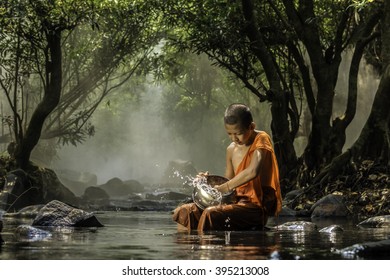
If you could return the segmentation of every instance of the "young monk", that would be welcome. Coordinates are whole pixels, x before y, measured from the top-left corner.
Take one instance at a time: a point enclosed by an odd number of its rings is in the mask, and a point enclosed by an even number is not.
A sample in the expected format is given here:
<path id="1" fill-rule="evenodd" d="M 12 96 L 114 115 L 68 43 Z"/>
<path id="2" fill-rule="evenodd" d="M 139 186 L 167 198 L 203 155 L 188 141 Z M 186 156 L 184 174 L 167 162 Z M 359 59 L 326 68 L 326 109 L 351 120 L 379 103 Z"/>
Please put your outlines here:
<path id="1" fill-rule="evenodd" d="M 237 202 L 233 204 L 212 206 L 202 210 L 193 203 L 185 204 L 176 208 L 173 214 L 173 220 L 190 230 L 196 229 L 201 232 L 207 230 L 246 230 L 255 228 L 262 229 L 266 224 L 269 215 L 276 215 L 280 212 L 282 203 L 277 162 L 269 135 L 265 132 L 256 130 L 252 115 L 249 108 L 243 104 L 236 103 L 231 105 L 226 109 L 224 117 L 225 129 L 232 142 L 227 148 L 225 177 L 230 180 L 225 183 L 214 187 L 222 193 L 226 193 L 234 190 Z"/>

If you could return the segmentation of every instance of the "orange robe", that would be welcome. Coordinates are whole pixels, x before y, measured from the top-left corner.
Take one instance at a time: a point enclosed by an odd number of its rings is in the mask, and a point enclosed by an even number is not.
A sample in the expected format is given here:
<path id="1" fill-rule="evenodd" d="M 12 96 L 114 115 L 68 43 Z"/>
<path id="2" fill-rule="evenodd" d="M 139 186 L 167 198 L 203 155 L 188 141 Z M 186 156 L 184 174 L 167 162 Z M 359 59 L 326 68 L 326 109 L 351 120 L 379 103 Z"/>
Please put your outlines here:
<path id="1" fill-rule="evenodd" d="M 238 174 L 249 166 L 255 150 L 262 150 L 261 168 L 258 176 L 252 180 L 236 188 L 236 195 L 239 200 L 244 201 L 249 201 L 260 206 L 266 206 L 268 215 L 276 215 L 281 211 L 282 205 L 282 201 L 279 178 L 279 171 L 277 162 L 269 135 L 263 131 L 259 131 L 254 141 L 235 172 L 236 176 Z M 274 192 L 274 199 L 277 199 L 273 205 L 265 205 L 271 197 L 268 197 L 270 192 Z"/>
<path id="2" fill-rule="evenodd" d="M 254 152 L 257 148 L 262 150 L 261 170 L 259 176 L 248 182 L 236 188 L 237 203 L 233 204 L 208 207 L 202 211 L 193 203 L 184 204 L 175 209 L 173 215 L 173 220 L 184 226 L 189 230 L 198 229 L 198 231 L 211 230 L 245 230 L 264 227 L 270 215 L 276 215 L 280 212 L 282 203 L 279 180 L 279 173 L 276 158 L 272 146 L 271 140 L 268 134 L 260 131 L 255 138 L 247 153 L 235 172 L 236 175 L 249 166 Z"/>

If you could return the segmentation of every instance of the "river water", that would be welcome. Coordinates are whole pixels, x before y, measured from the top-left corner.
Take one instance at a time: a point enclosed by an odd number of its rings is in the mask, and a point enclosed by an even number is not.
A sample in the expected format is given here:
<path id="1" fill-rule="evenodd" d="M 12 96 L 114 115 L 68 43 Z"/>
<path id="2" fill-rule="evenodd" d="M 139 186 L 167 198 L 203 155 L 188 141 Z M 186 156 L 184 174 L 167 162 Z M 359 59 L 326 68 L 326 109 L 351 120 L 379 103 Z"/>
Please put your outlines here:
<path id="1" fill-rule="evenodd" d="M 269 229 L 264 231 L 252 231 L 212 232 L 201 234 L 195 232 L 189 233 L 178 230 L 177 226 L 171 219 L 171 212 L 161 211 L 110 211 L 94 213 L 98 219 L 105 226 L 101 228 L 51 228 L 51 236 L 35 240 L 18 238 L 15 233 L 15 228 L 20 224 L 30 225 L 33 220 L 3 217 L 4 227 L 1 235 L 5 243 L 0 246 L 0 259 L 7 260 L 130 260 L 198 260 L 209 259 L 213 260 L 230 259 L 282 259 L 291 260 L 295 259 L 310 260 L 367 259 L 390 259 L 390 255 L 383 255 L 348 256 L 340 254 L 340 249 L 360 243 L 384 240 L 388 239 L 390 235 L 390 229 L 363 229 L 356 227 L 357 222 L 349 219 L 337 220 L 322 220 L 314 221 L 318 229 L 335 224 L 342 226 L 345 231 L 330 233 L 323 233 L 318 230 L 301 231 L 285 230 L 277 230 L 274 226 L 293 219 L 286 219 L 270 220 L 268 224 Z"/>

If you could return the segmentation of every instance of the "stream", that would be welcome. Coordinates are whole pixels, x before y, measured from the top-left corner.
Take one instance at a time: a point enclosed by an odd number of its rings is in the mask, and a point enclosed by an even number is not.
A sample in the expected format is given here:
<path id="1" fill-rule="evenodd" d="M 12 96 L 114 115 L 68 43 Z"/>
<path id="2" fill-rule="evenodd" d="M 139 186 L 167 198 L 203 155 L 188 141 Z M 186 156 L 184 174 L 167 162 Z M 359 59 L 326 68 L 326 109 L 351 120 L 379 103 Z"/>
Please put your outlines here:
<path id="1" fill-rule="evenodd" d="M 327 219 L 312 221 L 317 225 L 317 230 L 279 230 L 276 226 L 288 221 L 296 221 L 296 219 L 288 218 L 271 219 L 267 225 L 268 229 L 263 231 L 217 231 L 200 234 L 194 231 L 190 233 L 178 230 L 177 226 L 171 219 L 171 211 L 104 211 L 95 213 L 96 217 L 105 226 L 101 228 L 53 228 L 49 229 L 51 236 L 25 239 L 21 238 L 15 234 L 15 228 L 21 224 L 31 225 L 32 219 L 9 217 L 3 217 L 4 226 L 1 236 L 4 242 L 0 247 L 0 260 L 7 260 L 224 260 L 268 260 L 272 259 L 283 260 L 325 260 L 358 259 L 370 260 L 377 259 L 390 259 L 390 253 L 382 252 L 378 255 L 377 251 L 360 254 L 349 253 L 341 250 L 352 245 L 368 242 L 375 242 L 389 239 L 390 233 L 390 228 L 374 228 L 366 229 L 355 226 L 359 222 L 349 219 Z M 319 229 L 335 224 L 342 227 L 343 231 L 328 233 L 320 232 Z"/>

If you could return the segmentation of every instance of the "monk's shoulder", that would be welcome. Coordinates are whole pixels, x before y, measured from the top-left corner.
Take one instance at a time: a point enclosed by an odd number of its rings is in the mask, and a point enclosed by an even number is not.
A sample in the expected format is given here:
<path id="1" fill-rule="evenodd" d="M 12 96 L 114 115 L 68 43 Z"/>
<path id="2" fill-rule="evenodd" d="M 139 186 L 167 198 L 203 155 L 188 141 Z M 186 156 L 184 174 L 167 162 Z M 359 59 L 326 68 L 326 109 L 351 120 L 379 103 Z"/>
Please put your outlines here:
<path id="1" fill-rule="evenodd" d="M 232 142 L 227 146 L 226 150 L 228 154 L 229 153 L 233 152 L 236 147 L 236 144 L 233 142 Z"/>
<path id="2" fill-rule="evenodd" d="M 272 144 L 271 139 L 269 135 L 269 134 L 264 131 L 256 131 L 257 133 L 255 140 L 256 143 L 255 144 L 256 148 L 259 149 L 263 148 L 264 149 L 271 149 L 272 151 Z"/>
<path id="3" fill-rule="evenodd" d="M 256 136 L 256 140 L 261 141 L 269 141 L 271 140 L 270 136 L 267 132 L 263 131 L 256 131 L 257 135 Z"/>

